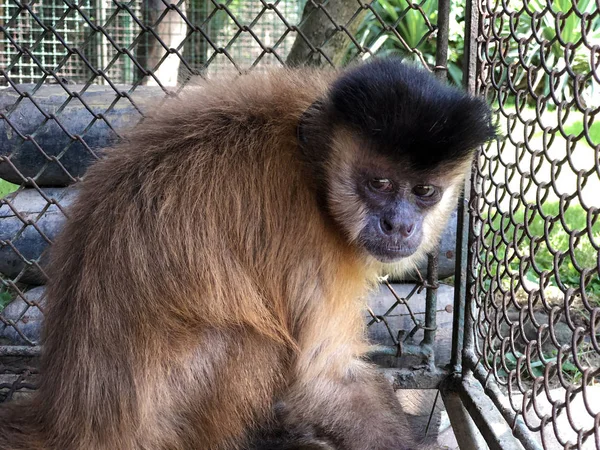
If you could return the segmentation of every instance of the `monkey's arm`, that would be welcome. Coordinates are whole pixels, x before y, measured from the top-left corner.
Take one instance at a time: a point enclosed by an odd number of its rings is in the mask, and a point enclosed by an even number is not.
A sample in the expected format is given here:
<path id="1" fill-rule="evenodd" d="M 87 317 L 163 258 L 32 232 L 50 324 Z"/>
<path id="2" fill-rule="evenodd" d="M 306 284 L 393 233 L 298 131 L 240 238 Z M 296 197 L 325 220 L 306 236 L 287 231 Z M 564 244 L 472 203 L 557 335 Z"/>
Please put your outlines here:
<path id="1" fill-rule="evenodd" d="M 312 433 L 316 439 L 322 439 L 333 444 L 334 448 L 352 450 L 365 450 L 390 449 L 407 450 L 413 448 L 412 435 L 401 407 L 389 383 L 371 367 L 362 367 L 354 373 L 344 378 L 322 378 L 310 380 L 310 384 L 291 394 L 287 401 L 285 410 L 282 415 L 282 423 L 299 434 L 306 435 Z"/>
<path id="2" fill-rule="evenodd" d="M 321 299 L 313 304 L 314 308 L 299 340 L 301 349 L 295 363 L 294 380 L 283 399 L 283 406 L 278 413 L 280 423 L 287 432 L 300 436 L 312 436 L 317 440 L 325 441 L 334 448 L 348 450 L 407 450 L 413 448 L 412 434 L 400 405 L 389 383 L 373 366 L 365 361 L 363 356 L 368 347 L 364 340 L 364 322 L 361 312 L 362 302 L 351 302 L 351 290 L 344 291 L 343 286 L 336 286 L 331 292 L 341 294 L 340 298 Z"/>

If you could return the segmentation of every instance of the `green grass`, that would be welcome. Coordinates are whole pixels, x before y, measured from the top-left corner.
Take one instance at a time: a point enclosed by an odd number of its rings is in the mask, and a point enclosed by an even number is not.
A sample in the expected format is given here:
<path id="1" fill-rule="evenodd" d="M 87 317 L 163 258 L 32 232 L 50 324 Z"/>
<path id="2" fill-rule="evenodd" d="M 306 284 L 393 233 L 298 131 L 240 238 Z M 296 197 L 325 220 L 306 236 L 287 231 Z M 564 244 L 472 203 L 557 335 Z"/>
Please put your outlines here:
<path id="1" fill-rule="evenodd" d="M 487 219 L 484 229 L 486 243 L 493 250 L 483 255 L 490 262 L 491 272 L 483 275 L 495 277 L 500 270 L 507 270 L 507 275 L 518 275 L 521 267 L 527 280 L 534 283 L 539 283 L 541 274 L 545 273 L 547 286 L 564 286 L 568 288 L 579 288 L 582 281 L 581 272 L 585 269 L 592 269 L 584 281 L 585 293 L 592 302 L 600 307 L 600 278 L 598 274 L 598 251 L 596 247 L 600 245 L 600 218 L 589 216 L 592 222 L 591 231 L 587 228 L 588 214 L 581 206 L 572 204 L 564 211 L 563 222 L 560 218 L 559 202 L 546 202 L 539 211 L 537 207 L 522 208 L 512 214 L 495 212 Z M 502 275 L 499 277 L 503 279 L 509 278 Z"/>
<path id="2" fill-rule="evenodd" d="M 589 135 L 593 143 L 597 145 L 600 144 L 600 121 L 595 121 L 589 128 Z M 565 127 L 565 132 L 572 135 L 577 136 L 582 133 L 584 129 L 582 121 L 577 121 L 572 123 Z"/>

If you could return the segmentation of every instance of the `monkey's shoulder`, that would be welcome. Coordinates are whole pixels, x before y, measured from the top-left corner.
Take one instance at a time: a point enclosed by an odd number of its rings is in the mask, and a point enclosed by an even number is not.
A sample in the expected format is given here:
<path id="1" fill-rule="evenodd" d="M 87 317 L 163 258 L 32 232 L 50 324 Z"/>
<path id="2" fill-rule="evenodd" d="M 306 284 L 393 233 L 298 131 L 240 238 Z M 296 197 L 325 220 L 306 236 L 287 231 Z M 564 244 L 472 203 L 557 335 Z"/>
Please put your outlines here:
<path id="1" fill-rule="evenodd" d="M 227 76 L 206 80 L 193 84 L 176 99 L 159 112 L 157 119 L 161 121 L 168 121 L 189 127 L 198 133 L 204 130 L 213 133 L 225 133 L 233 127 L 250 132 L 260 130 L 260 126 L 274 127 L 296 125 L 303 112 L 317 99 L 325 95 L 332 79 L 333 71 L 304 69 L 277 69 L 264 72 L 257 72 L 233 77 Z"/>

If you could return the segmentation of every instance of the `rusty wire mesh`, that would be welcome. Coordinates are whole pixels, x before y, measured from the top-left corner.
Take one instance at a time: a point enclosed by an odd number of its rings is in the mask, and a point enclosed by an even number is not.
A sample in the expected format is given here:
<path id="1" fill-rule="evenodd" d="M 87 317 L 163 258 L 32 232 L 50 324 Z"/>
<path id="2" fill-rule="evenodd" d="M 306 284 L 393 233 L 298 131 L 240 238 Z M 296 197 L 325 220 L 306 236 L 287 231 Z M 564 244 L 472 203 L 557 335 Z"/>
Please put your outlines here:
<path id="1" fill-rule="evenodd" d="M 416 3 L 399 0 L 390 2 L 334 1 L 202 1 L 135 0 L 127 2 L 100 0 L 62 0 L 32 1 L 0 0 L 0 176 L 3 180 L 0 207 L 0 308 L 8 303 L 0 317 L 0 401 L 33 387 L 37 373 L 35 358 L 39 351 L 39 324 L 43 318 L 44 303 L 43 294 L 47 276 L 44 270 L 48 249 L 67 216 L 77 182 L 84 176 L 86 167 L 101 156 L 101 148 L 118 139 L 121 131 L 142 120 L 149 106 L 159 99 L 178 94 L 192 76 L 218 76 L 219 72 L 255 70 L 286 64 L 340 65 L 377 54 L 397 54 L 446 74 L 443 61 L 437 60 L 437 0 L 426 0 Z M 366 312 L 373 335 L 383 338 L 390 354 L 419 353 L 415 339 L 433 340 L 434 329 L 428 315 L 408 307 L 420 289 L 414 289 L 383 302 L 380 310 Z M 408 335 L 398 334 L 405 316 L 410 323 Z M 419 355 L 433 364 L 432 353 Z M 429 290 L 437 288 L 434 282 L 428 285 Z"/>
<path id="2" fill-rule="evenodd" d="M 585 0 L 521 0 L 506 2 L 476 1 L 479 23 L 471 32 L 476 42 L 478 63 L 476 89 L 488 98 L 495 110 L 501 137 L 482 151 L 476 163 L 470 206 L 472 216 L 469 271 L 471 277 L 469 297 L 474 303 L 469 320 L 473 325 L 473 344 L 469 364 L 515 430 L 521 426 L 533 438 L 527 445 L 548 448 L 600 448 L 600 347 L 598 343 L 600 315 L 600 2 Z"/>

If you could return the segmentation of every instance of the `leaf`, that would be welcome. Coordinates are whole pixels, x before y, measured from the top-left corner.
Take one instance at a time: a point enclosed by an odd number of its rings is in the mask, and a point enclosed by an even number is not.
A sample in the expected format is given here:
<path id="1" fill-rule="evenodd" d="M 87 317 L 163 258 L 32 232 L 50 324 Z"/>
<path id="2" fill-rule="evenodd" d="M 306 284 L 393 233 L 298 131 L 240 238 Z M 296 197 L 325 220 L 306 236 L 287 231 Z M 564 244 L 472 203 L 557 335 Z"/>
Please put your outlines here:
<path id="1" fill-rule="evenodd" d="M 562 370 L 566 372 L 573 373 L 578 373 L 579 371 L 578 367 L 569 361 L 565 361 L 562 365 Z"/>
<path id="2" fill-rule="evenodd" d="M 541 368 L 532 366 L 532 368 L 531 372 L 534 377 L 543 377 L 544 375 L 544 370 Z"/>
<path id="3" fill-rule="evenodd" d="M 380 36 L 370 47 L 373 52 L 377 52 L 379 49 L 390 37 L 388 34 L 383 34 L 385 35 Z"/>
<path id="4" fill-rule="evenodd" d="M 395 8 L 388 0 L 378 0 L 378 2 L 389 16 L 394 23 L 399 18 L 398 13 Z"/>
<path id="5" fill-rule="evenodd" d="M 462 69 L 455 63 L 450 61 L 447 66 L 449 75 L 452 81 L 455 85 L 460 86 L 462 85 L 462 81 L 463 73 Z"/>

